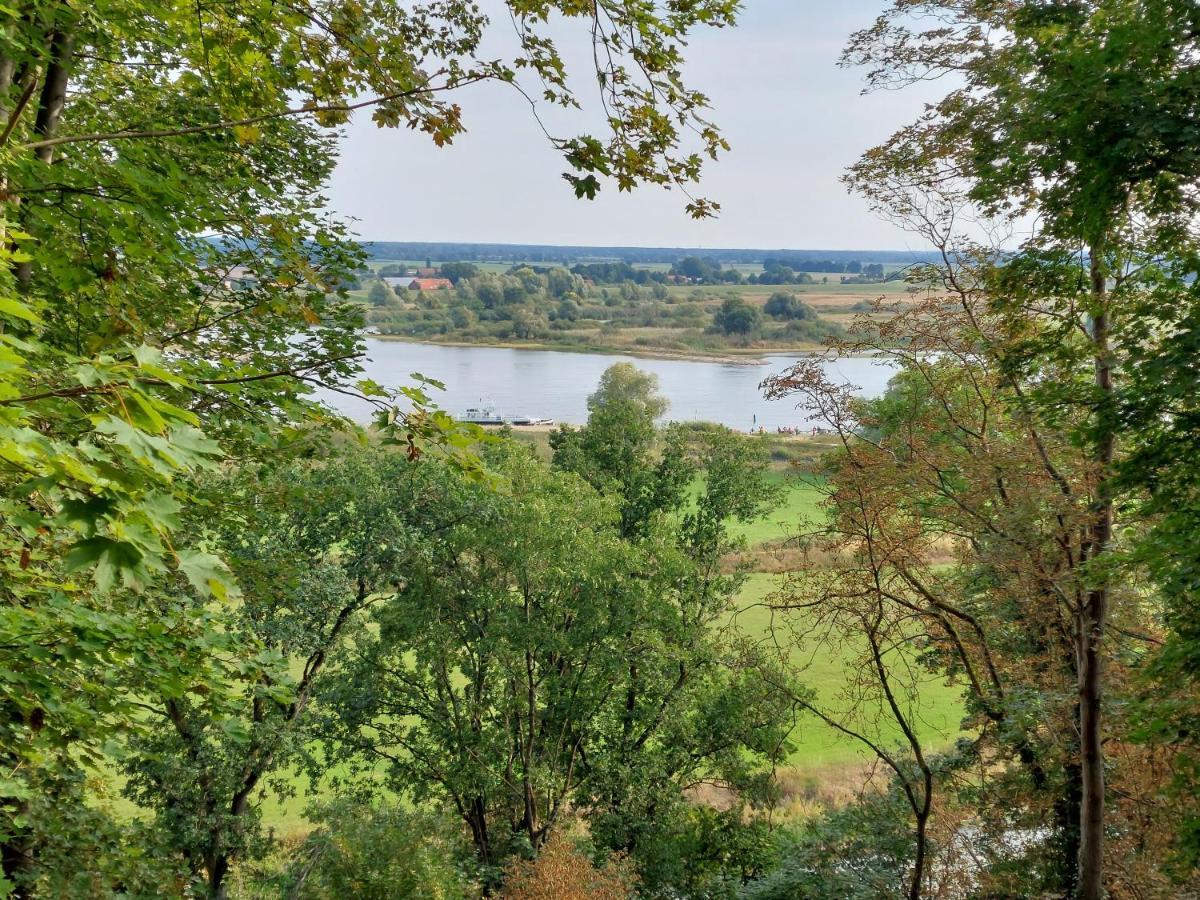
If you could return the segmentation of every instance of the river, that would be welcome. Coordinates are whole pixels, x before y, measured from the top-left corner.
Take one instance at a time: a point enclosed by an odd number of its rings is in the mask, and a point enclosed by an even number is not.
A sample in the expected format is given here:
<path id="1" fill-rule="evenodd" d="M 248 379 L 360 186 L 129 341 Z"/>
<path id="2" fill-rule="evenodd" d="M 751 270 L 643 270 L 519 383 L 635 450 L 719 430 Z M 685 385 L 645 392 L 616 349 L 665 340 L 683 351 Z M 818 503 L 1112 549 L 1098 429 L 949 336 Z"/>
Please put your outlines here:
<path id="1" fill-rule="evenodd" d="M 594 391 L 602 372 L 616 361 L 627 361 L 659 377 L 661 391 L 671 404 L 664 420 L 688 421 L 697 420 L 715 421 L 744 432 L 759 425 L 770 431 L 782 426 L 812 427 L 794 400 L 766 401 L 757 385 L 767 376 L 782 371 L 795 361 L 795 356 L 767 356 L 765 365 L 742 365 L 722 362 L 642 358 L 628 356 L 474 346 L 466 347 L 414 343 L 366 338 L 365 375 L 389 389 L 411 383 L 410 374 L 416 372 L 445 383 L 445 391 L 432 391 L 437 405 L 456 416 L 468 408 L 489 404 L 505 416 L 526 415 L 553 419 L 557 422 L 583 424 L 587 417 L 586 397 Z M 843 358 L 823 363 L 831 380 L 854 385 L 861 396 L 879 396 L 893 371 L 886 362 L 867 358 Z M 330 404 L 355 420 L 366 421 L 370 415 L 369 404 L 344 395 L 322 392 Z"/>

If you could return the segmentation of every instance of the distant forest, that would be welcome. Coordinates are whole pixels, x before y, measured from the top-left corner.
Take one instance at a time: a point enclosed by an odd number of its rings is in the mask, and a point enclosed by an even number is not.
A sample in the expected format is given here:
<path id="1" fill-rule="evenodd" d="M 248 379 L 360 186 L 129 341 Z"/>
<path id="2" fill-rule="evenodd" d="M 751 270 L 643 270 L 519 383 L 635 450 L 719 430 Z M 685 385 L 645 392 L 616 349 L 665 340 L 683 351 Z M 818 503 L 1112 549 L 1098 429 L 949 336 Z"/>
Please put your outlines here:
<path id="1" fill-rule="evenodd" d="M 938 260 L 937 254 L 931 251 L 869 250 L 837 250 L 705 248 L 562 246 L 553 245 L 438 242 L 398 242 L 376 241 L 363 244 L 375 259 L 411 259 L 464 260 L 487 262 L 538 262 L 571 263 L 583 261 L 616 261 L 630 263 L 674 263 L 682 257 L 692 256 L 728 264 L 761 264 L 768 258 L 802 262 L 828 261 L 845 264 L 850 261 L 866 261 L 904 265 Z M 808 267 L 792 266 L 800 271 Z"/>

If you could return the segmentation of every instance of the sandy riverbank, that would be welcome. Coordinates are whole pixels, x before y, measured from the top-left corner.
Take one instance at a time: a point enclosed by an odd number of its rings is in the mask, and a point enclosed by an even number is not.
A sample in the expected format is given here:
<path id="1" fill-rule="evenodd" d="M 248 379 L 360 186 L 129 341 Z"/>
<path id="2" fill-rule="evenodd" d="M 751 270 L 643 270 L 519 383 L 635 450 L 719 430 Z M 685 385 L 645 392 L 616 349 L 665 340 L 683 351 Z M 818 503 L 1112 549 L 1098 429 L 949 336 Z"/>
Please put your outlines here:
<path id="1" fill-rule="evenodd" d="M 684 352 L 650 348 L 609 347 L 593 346 L 586 347 L 568 346 L 531 342 L 500 342 L 438 341 L 412 338 L 401 335 L 372 334 L 368 335 L 379 340 L 435 346 L 474 348 L 495 348 L 538 351 L 549 351 L 595 355 L 619 355 L 637 358 L 716 363 L 732 365 L 756 366 L 767 365 L 767 356 L 794 356 L 798 358 L 816 356 L 829 352 L 826 348 L 811 346 L 806 347 L 754 348 L 742 349 L 728 348 L 720 354 L 697 351 Z"/>

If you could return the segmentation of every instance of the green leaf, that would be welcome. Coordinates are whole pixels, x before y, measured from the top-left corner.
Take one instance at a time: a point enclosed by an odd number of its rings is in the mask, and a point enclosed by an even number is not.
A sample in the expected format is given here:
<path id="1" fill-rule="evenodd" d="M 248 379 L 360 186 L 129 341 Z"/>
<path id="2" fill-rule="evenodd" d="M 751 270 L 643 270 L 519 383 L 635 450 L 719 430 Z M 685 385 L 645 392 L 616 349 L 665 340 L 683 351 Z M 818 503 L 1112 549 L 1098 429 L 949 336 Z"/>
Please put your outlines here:
<path id="1" fill-rule="evenodd" d="M 22 320 L 36 325 L 41 323 L 41 319 L 31 310 L 29 306 L 13 298 L 0 296 L 0 316 Z"/>
<path id="2" fill-rule="evenodd" d="M 211 596 L 223 602 L 228 600 L 235 594 L 236 590 L 227 568 L 222 560 L 214 555 L 206 552 L 185 549 L 177 552 L 178 567 L 193 587 L 204 596 Z"/>

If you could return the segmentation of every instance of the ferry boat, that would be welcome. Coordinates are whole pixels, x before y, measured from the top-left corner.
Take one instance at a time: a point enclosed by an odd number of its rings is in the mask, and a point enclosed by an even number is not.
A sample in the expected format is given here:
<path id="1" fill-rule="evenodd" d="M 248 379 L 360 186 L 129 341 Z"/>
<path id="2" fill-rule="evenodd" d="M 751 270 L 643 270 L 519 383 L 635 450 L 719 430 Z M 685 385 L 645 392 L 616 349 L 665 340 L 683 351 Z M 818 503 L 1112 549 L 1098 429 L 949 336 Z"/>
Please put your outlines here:
<path id="1" fill-rule="evenodd" d="M 495 411 L 494 407 L 490 405 L 480 407 L 468 408 L 460 418 L 462 422 L 469 424 L 484 425 L 502 425 L 507 424 L 506 419 Z"/>
<path id="2" fill-rule="evenodd" d="M 555 420 L 547 418 L 521 415 L 522 416 L 507 417 L 497 412 L 494 406 L 489 403 L 481 406 L 466 409 L 460 419 L 463 423 L 490 426 L 512 425 L 517 426 L 538 426 L 553 425 Z"/>

